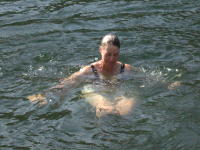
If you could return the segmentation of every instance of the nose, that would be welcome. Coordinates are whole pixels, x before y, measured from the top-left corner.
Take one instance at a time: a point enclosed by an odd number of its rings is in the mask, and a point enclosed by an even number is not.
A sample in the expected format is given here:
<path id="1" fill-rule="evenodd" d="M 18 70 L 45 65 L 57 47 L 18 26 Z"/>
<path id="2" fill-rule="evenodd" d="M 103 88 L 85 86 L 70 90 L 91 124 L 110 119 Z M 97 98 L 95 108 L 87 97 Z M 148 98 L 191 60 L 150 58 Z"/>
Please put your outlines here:
<path id="1" fill-rule="evenodd" d="M 110 60 L 111 62 L 115 60 L 116 59 L 115 56 L 112 55 L 110 58 Z"/>

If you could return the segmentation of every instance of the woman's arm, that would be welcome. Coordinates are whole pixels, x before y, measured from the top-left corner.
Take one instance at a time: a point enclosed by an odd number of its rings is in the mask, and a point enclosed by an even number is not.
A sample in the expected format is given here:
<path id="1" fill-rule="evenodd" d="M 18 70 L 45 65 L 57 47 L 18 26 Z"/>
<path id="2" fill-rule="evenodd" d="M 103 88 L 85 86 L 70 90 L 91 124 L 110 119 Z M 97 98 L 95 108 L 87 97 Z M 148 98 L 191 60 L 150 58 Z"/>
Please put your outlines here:
<path id="1" fill-rule="evenodd" d="M 40 102 L 42 105 L 47 103 L 46 98 L 46 97 L 48 93 L 52 93 L 59 96 L 63 96 L 71 89 L 76 87 L 82 83 L 86 79 L 88 75 L 92 73 L 91 70 L 90 66 L 85 66 L 85 67 L 81 69 L 77 72 L 74 73 L 68 77 L 63 79 L 60 83 L 55 86 L 52 87 L 46 90 L 45 90 L 40 94 L 35 94 L 27 97 L 27 99 L 31 101 L 32 102 Z"/>

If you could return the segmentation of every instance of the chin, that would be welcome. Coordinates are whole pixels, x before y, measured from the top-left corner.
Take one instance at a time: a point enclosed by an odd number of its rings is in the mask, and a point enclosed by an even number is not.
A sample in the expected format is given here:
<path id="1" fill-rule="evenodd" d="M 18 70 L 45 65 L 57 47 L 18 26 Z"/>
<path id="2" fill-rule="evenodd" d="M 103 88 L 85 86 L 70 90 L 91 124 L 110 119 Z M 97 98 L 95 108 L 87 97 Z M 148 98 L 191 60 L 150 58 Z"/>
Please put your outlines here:
<path id="1" fill-rule="evenodd" d="M 112 62 L 110 62 L 110 64 L 114 64 L 118 62 L 116 61 Z"/>

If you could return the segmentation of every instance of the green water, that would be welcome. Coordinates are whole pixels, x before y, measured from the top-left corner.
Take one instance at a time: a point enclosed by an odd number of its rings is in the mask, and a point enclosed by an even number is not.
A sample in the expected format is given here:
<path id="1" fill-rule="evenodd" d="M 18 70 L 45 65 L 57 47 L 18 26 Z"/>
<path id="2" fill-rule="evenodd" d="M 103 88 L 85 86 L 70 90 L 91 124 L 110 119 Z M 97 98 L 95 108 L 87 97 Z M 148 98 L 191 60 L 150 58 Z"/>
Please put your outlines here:
<path id="1" fill-rule="evenodd" d="M 200 69 L 200 0 L 171 0 L 167 1 L 155 0 L 118 0 L 104 0 L 100 1 L 94 0 L 69 1 L 65 0 L 39 0 L 35 1 L 25 0 L 0 0 L 0 102 L 0 149 L 5 150 L 15 149 L 24 150 L 52 149 L 61 150 L 65 149 L 76 150 L 108 150 L 200 150 L 200 113 L 199 109 Z M 81 95 L 81 86 L 71 90 L 64 100 L 40 107 L 36 104 L 31 103 L 24 98 L 28 95 L 33 94 L 53 86 L 61 79 L 68 76 L 82 67 L 94 61 L 99 57 L 98 48 L 101 37 L 110 32 L 117 34 L 121 41 L 121 61 L 140 68 L 146 76 L 142 81 L 137 78 L 129 80 L 124 83 L 124 91 L 128 90 L 137 100 L 136 106 L 128 116 L 124 117 L 109 115 L 99 119 L 95 115 L 95 110 L 85 102 Z M 167 89 L 167 84 L 174 81 L 181 81 L 181 86 L 174 90 Z"/>

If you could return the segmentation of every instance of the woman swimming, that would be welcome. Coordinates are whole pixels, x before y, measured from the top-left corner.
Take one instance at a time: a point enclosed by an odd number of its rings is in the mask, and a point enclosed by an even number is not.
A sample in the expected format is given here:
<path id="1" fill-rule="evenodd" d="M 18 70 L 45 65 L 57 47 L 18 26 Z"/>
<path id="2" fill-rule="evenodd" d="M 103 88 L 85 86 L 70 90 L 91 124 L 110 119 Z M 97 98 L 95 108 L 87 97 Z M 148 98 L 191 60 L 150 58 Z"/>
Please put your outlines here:
<path id="1" fill-rule="evenodd" d="M 135 102 L 134 98 L 127 98 L 122 94 L 115 97 L 109 97 L 112 95 L 113 89 L 116 89 L 119 82 L 120 77 L 124 75 L 124 74 L 128 74 L 132 71 L 137 69 L 128 64 L 125 64 L 119 61 L 120 47 L 120 42 L 117 36 L 113 34 L 108 34 L 103 37 L 99 49 L 101 56 L 100 60 L 82 68 L 80 71 L 73 73 L 70 77 L 66 78 L 59 84 L 47 90 L 46 90 L 44 94 L 38 94 L 27 97 L 31 101 L 38 101 L 42 104 L 47 104 L 46 97 L 50 91 L 60 96 L 64 95 L 67 91 L 79 85 L 84 82 L 88 79 L 92 79 L 95 84 L 91 84 L 94 86 L 84 86 L 83 91 L 82 90 L 83 95 L 90 104 L 96 108 L 96 112 L 97 116 L 101 116 L 107 114 L 113 113 L 117 114 L 124 115 L 128 114 L 132 109 Z"/>

